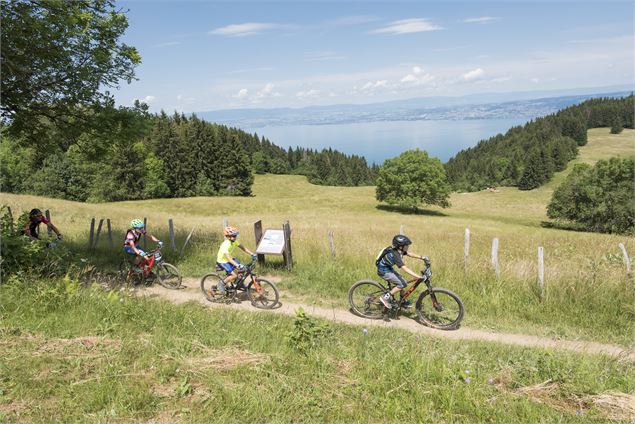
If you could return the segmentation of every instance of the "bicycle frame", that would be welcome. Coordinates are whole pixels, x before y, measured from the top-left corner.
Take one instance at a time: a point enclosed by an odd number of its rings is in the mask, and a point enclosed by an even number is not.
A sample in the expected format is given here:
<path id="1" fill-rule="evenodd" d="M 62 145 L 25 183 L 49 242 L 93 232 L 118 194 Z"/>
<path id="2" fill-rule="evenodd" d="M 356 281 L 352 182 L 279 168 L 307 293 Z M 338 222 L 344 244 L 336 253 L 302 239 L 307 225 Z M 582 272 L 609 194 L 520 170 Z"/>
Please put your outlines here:
<path id="1" fill-rule="evenodd" d="M 398 304 L 398 309 L 401 309 L 402 304 L 407 298 L 422 282 L 426 284 L 427 287 L 430 291 L 430 295 L 433 301 L 433 305 L 436 309 L 438 302 L 434 293 L 432 290 L 433 288 L 431 282 L 431 268 L 428 264 L 425 269 L 422 271 L 422 275 L 420 277 L 414 278 L 408 281 L 406 287 L 403 289 L 401 298 Z"/>
<path id="2" fill-rule="evenodd" d="M 243 287 L 238 287 L 238 285 L 246 280 L 250 277 L 253 285 L 259 295 L 262 293 L 262 287 L 258 283 L 257 279 L 257 275 L 253 271 L 257 262 L 253 261 L 246 265 L 244 270 L 236 270 L 238 275 L 237 279 L 231 283 L 233 285 L 233 289 L 237 291 L 246 291 L 247 287 L 243 282 Z M 230 274 L 226 272 L 227 276 Z"/>

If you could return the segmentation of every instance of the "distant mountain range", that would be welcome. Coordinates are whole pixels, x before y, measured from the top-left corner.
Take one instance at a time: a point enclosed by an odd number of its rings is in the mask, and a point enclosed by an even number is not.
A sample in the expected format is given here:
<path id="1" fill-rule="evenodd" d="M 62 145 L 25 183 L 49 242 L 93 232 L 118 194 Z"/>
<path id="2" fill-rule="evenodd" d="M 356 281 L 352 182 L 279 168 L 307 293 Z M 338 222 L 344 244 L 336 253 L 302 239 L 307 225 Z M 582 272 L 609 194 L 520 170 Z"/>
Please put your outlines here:
<path id="1" fill-rule="evenodd" d="M 603 97 L 624 97 L 635 91 L 633 86 L 611 86 L 605 87 L 542 91 L 476 94 L 457 97 L 427 97 L 361 105 L 347 104 L 324 106 L 312 106 L 300 108 L 246 109 L 233 109 L 199 112 L 195 114 L 205 120 L 233 127 L 253 129 L 268 126 L 309 125 L 320 125 L 386 121 L 445 120 L 520 118 L 525 117 L 529 119 L 547 115 L 590 98 Z"/>

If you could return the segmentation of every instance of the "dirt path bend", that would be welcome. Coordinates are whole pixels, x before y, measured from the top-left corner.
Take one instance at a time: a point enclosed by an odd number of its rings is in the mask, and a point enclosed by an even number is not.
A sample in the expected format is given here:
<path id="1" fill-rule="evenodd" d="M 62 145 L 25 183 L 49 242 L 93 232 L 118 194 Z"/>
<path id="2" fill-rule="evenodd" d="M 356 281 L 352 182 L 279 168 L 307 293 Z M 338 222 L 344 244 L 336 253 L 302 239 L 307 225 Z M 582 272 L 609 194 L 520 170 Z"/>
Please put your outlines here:
<path id="1" fill-rule="evenodd" d="M 428 328 L 407 317 L 395 320 L 372 320 L 359 317 L 346 310 L 290 303 L 281 298 L 281 307 L 268 311 L 274 313 L 295 316 L 298 308 L 303 308 L 308 314 L 341 323 L 370 327 L 397 328 L 434 337 L 456 340 L 467 340 L 486 341 L 514 345 L 531 347 L 560 349 L 589 354 L 603 354 L 628 360 L 635 361 L 635 348 L 628 349 L 615 345 L 584 341 L 561 340 L 552 338 L 529 335 L 508 333 L 500 333 L 462 327 L 454 331 L 444 331 Z M 248 301 L 227 305 L 208 302 L 200 291 L 198 280 L 190 279 L 184 279 L 185 290 L 168 290 L 157 285 L 142 289 L 139 293 L 143 295 L 154 296 L 166 299 L 176 304 L 194 301 L 210 307 L 236 309 L 254 311 L 262 311 L 251 306 Z"/>

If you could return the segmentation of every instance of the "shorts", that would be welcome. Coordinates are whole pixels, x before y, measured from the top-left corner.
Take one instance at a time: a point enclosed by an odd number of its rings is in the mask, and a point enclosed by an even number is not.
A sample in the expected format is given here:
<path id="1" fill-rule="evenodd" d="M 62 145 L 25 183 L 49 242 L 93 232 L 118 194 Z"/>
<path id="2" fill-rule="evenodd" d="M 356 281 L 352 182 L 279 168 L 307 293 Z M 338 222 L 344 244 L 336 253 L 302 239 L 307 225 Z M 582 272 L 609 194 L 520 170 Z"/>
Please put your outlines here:
<path id="1" fill-rule="evenodd" d="M 129 255 L 136 256 L 137 256 L 137 253 L 128 245 L 124 247 L 124 252 Z M 138 245 L 137 244 L 136 249 L 141 250 L 140 245 Z"/>
<path id="2" fill-rule="evenodd" d="M 231 263 L 229 262 L 225 262 L 227 263 L 217 263 L 218 267 L 219 266 L 225 270 L 228 274 L 233 272 L 234 271 L 236 267 Z M 241 263 L 234 258 L 232 258 L 233 260 L 239 264 Z"/>
<path id="3" fill-rule="evenodd" d="M 407 285 L 407 283 L 403 277 L 399 274 L 395 272 L 388 272 L 384 273 L 378 273 L 378 275 L 386 281 L 396 286 L 401 289 L 405 288 Z"/>

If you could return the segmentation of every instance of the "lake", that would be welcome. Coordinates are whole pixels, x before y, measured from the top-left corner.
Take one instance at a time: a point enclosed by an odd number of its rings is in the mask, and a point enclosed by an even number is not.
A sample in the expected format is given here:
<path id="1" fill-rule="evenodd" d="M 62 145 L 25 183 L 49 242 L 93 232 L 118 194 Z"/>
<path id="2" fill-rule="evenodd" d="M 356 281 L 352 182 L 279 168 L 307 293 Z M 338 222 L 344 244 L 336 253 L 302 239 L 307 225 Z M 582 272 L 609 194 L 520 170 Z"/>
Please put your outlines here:
<path id="1" fill-rule="evenodd" d="M 385 159 L 395 157 L 404 151 L 417 148 L 427 151 L 430 156 L 439 158 L 444 163 L 461 150 L 475 146 L 479 141 L 507 131 L 511 127 L 524 124 L 531 118 L 512 119 L 452 120 L 387 121 L 326 125 L 275 126 L 252 128 L 240 128 L 247 132 L 263 136 L 273 143 L 284 148 L 300 146 L 319 150 L 329 147 L 349 155 L 354 154 L 364 156 L 369 164 L 373 163 L 382 164 Z"/>

